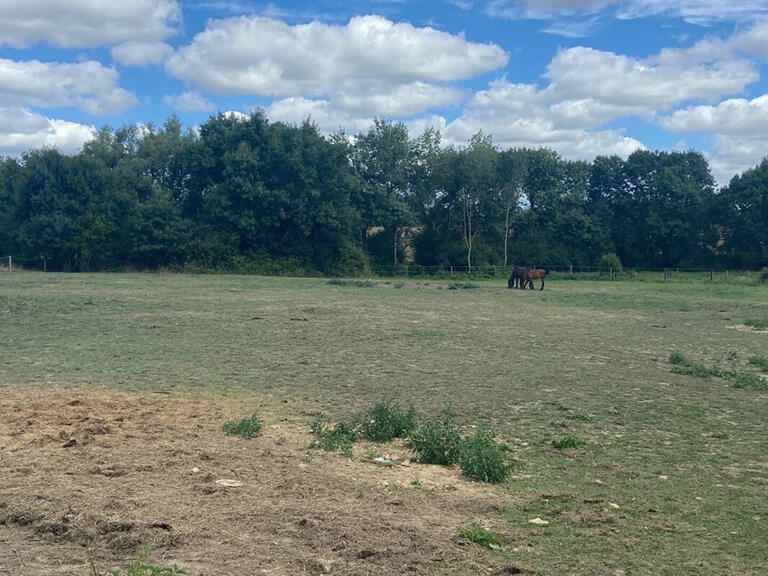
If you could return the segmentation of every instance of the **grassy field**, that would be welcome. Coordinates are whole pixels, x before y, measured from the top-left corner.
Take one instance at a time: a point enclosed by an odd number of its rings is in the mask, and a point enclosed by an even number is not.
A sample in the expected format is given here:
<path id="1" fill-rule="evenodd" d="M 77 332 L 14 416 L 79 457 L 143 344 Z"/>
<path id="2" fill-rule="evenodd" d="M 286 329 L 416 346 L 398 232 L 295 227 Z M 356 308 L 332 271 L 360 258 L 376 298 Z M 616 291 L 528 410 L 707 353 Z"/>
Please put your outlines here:
<path id="1" fill-rule="evenodd" d="M 495 489 L 506 505 L 482 518 L 502 547 L 486 553 L 490 564 L 507 563 L 529 574 L 764 574 L 768 568 L 768 393 L 763 372 L 768 356 L 768 334 L 757 329 L 768 320 L 768 286 L 718 283 L 552 281 L 544 292 L 508 290 L 504 279 L 450 289 L 451 281 L 329 282 L 323 280 L 239 276 L 5 274 L 0 274 L 0 387 L 105 386 L 130 391 L 169 391 L 173 396 L 206 395 L 259 399 L 273 407 L 289 400 L 280 414 L 287 423 L 306 427 L 313 412 L 322 411 L 332 419 L 345 418 L 385 396 L 434 415 L 449 403 L 461 425 L 488 424 L 512 447 L 517 463 L 513 476 Z M 681 374 L 668 360 L 673 352 L 711 371 L 707 378 Z M 556 449 L 552 441 L 568 433 L 585 442 L 575 449 Z M 452 566 L 435 564 L 434 573 L 452 573 Z M 539 527 L 528 522 L 538 517 L 549 523 Z"/>

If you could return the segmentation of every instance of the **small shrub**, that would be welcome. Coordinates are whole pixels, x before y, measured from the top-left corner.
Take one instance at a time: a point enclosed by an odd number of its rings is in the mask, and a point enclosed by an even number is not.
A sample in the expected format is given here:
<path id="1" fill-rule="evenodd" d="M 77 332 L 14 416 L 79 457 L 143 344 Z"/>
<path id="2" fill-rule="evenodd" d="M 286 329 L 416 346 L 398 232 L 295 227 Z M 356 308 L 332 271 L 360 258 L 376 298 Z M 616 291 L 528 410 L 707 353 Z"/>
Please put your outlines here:
<path id="1" fill-rule="evenodd" d="M 599 269 L 603 272 L 608 272 L 612 267 L 614 273 L 621 273 L 623 269 L 621 261 L 617 255 L 613 253 L 608 253 L 610 254 L 605 254 L 599 259 L 598 264 Z"/>
<path id="2" fill-rule="evenodd" d="M 346 455 L 351 455 L 351 448 L 358 436 L 356 431 L 354 422 L 339 421 L 334 427 L 326 427 L 326 420 L 323 414 L 318 414 L 310 426 L 310 429 L 317 438 L 317 443 L 324 451 L 333 451 L 340 450 Z"/>
<path id="3" fill-rule="evenodd" d="M 248 439 L 253 438 L 259 434 L 263 424 L 258 420 L 256 411 L 250 416 L 237 421 L 227 421 L 222 427 L 223 432 L 229 436 L 234 435 L 238 435 Z"/>
<path id="4" fill-rule="evenodd" d="M 584 440 L 572 434 L 567 434 L 559 436 L 553 440 L 552 444 L 555 448 L 560 449 L 574 449 L 587 443 Z"/>
<path id="5" fill-rule="evenodd" d="M 670 354 L 669 359 L 669 363 L 675 365 L 679 365 L 686 366 L 690 365 L 690 362 L 684 354 L 675 351 Z"/>
<path id="6" fill-rule="evenodd" d="M 750 364 L 757 366 L 762 372 L 768 373 L 768 358 L 761 356 L 753 356 L 748 359 Z"/>
<path id="7" fill-rule="evenodd" d="M 393 286 L 397 289 L 400 289 L 404 287 L 404 282 L 395 282 Z"/>
<path id="8" fill-rule="evenodd" d="M 418 461 L 425 464 L 451 465 L 456 460 L 461 438 L 453 422 L 452 413 L 447 408 L 439 420 L 425 420 L 418 423 L 409 438 L 407 445 L 418 457 Z"/>
<path id="9" fill-rule="evenodd" d="M 458 462 L 464 475 L 471 478 L 491 483 L 498 483 L 504 480 L 511 470 L 511 464 L 506 457 L 505 450 L 495 441 L 491 432 L 480 428 L 475 434 L 462 440 L 458 452 Z"/>
<path id="10" fill-rule="evenodd" d="M 768 390 L 768 380 L 764 379 L 760 375 L 748 372 L 739 372 L 733 374 L 733 385 L 737 388 L 749 388 L 760 391 Z"/>
<path id="11" fill-rule="evenodd" d="M 487 546 L 493 549 L 500 549 L 500 542 L 494 535 L 482 526 L 476 523 L 469 524 L 471 525 L 461 527 L 457 529 L 457 534 L 471 542 L 483 546 Z"/>
<path id="12" fill-rule="evenodd" d="M 362 438 L 376 442 L 387 442 L 397 438 L 406 437 L 415 427 L 415 413 L 414 409 L 405 410 L 392 400 L 378 402 L 371 408 L 358 417 L 360 423 L 359 427 Z"/>
<path id="13" fill-rule="evenodd" d="M 762 268 L 758 274 L 761 282 L 768 282 L 768 266 Z"/>
<path id="14" fill-rule="evenodd" d="M 478 287 L 470 282 L 454 282 L 448 285 L 448 290 L 470 289 L 474 289 Z"/>
<path id="15" fill-rule="evenodd" d="M 746 325 L 756 329 L 761 330 L 768 329 L 768 317 L 764 317 L 760 318 L 753 318 L 745 320 Z"/>
<path id="16" fill-rule="evenodd" d="M 172 567 L 160 567 L 149 564 L 147 562 L 152 549 L 151 545 L 147 544 L 139 558 L 126 567 L 124 571 L 113 571 L 107 572 L 108 576 L 166 576 L 183 575 L 187 573 L 175 565 Z"/>

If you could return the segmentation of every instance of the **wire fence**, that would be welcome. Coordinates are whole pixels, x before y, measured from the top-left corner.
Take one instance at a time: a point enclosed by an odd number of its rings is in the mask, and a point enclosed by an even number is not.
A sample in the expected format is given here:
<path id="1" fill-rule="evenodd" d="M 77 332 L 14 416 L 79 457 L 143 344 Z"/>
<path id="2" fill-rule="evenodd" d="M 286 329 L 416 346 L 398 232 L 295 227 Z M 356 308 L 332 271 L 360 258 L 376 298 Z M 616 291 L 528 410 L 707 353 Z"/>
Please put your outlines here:
<path id="1" fill-rule="evenodd" d="M 739 270 L 712 267 L 622 268 L 591 266 L 557 266 L 529 265 L 530 268 L 548 268 L 551 279 L 562 280 L 603 280 L 616 281 L 627 280 L 650 281 L 701 281 L 750 283 L 756 281 L 768 281 L 765 271 Z M 474 266 L 452 265 L 424 266 L 411 264 L 405 264 L 394 266 L 379 266 L 371 268 L 368 272 L 377 278 L 418 279 L 507 279 L 514 269 L 513 265 Z M 49 267 L 45 258 L 23 258 L 11 255 L 0 257 L 0 272 L 49 272 Z M 275 271 L 271 270 L 273 276 Z"/>
<path id="2" fill-rule="evenodd" d="M 36 258 L 23 258 L 11 255 L 9 255 L 0 257 L 0 270 L 8 272 L 37 271 L 47 272 L 47 262 L 44 257 Z"/>
<path id="3" fill-rule="evenodd" d="M 666 281 L 681 280 L 726 281 L 751 282 L 757 279 L 765 280 L 762 273 L 758 271 L 709 267 L 689 268 L 670 267 L 664 268 L 625 268 L 621 269 L 610 267 L 586 266 L 556 266 L 532 265 L 531 268 L 547 268 L 552 278 L 560 280 L 662 280 Z M 378 277 L 413 278 L 429 277 L 434 278 L 474 278 L 478 279 L 509 278 L 515 266 L 454 266 L 450 265 L 436 266 L 403 266 L 377 267 L 371 271 Z"/>

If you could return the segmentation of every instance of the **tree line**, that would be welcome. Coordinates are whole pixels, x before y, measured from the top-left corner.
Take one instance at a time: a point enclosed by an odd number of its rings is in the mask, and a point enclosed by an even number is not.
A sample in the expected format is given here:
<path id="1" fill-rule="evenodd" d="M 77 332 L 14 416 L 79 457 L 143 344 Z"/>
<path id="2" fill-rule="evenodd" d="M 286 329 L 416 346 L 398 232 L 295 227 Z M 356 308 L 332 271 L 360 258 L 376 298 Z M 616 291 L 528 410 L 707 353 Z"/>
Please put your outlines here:
<path id="1" fill-rule="evenodd" d="M 46 259 L 49 269 L 75 271 L 170 267 L 348 274 L 410 262 L 422 266 L 463 265 L 468 267 L 522 263 L 555 266 L 593 266 L 605 255 L 615 254 L 625 267 L 704 267 L 758 268 L 768 264 L 768 158 L 718 191 L 705 158 L 698 152 L 637 151 L 625 159 L 599 156 L 592 162 L 568 161 L 551 149 L 497 149 L 490 136 L 478 132 L 464 146 L 442 146 L 440 133 L 430 128 L 413 138 L 404 124 L 377 120 L 369 130 L 352 139 L 342 132 L 326 137 L 309 120 L 299 125 L 270 122 L 259 110 L 245 119 L 219 113 L 194 130 L 184 130 L 178 118 L 172 117 L 161 127 L 102 129 L 76 154 L 68 156 L 47 147 L 0 159 L 0 253 Z"/>

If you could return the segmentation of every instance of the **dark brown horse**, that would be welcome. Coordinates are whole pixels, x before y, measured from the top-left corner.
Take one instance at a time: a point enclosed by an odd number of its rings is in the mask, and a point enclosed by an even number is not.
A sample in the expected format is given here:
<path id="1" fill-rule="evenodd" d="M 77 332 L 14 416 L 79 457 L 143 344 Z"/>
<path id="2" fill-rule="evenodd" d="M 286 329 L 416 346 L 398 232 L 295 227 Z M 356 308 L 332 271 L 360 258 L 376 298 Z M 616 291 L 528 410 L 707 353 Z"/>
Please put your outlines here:
<path id="1" fill-rule="evenodd" d="M 508 281 L 508 289 L 518 288 L 522 288 L 521 284 L 528 268 L 521 266 L 515 266 L 511 275 Z"/>
<path id="2" fill-rule="evenodd" d="M 530 290 L 534 290 L 533 280 L 537 279 L 541 279 L 541 285 L 540 290 L 544 290 L 545 278 L 549 273 L 549 269 L 546 267 L 537 269 L 531 268 L 526 269 L 520 289 L 524 289 L 526 285 L 529 285 Z"/>

